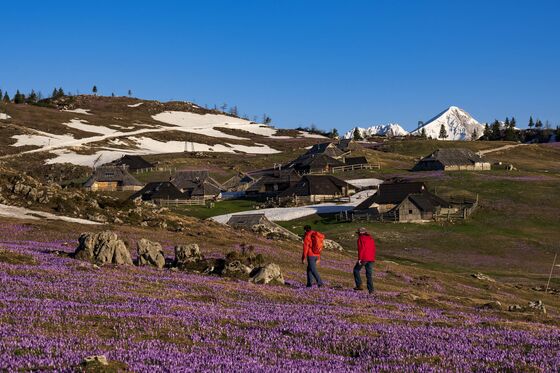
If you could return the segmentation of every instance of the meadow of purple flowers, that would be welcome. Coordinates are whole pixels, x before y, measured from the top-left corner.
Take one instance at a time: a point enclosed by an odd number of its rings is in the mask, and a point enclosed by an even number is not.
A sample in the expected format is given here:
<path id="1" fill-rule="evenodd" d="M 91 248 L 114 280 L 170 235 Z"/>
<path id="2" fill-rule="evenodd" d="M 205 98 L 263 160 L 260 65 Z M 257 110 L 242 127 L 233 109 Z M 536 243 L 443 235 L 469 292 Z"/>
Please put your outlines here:
<path id="1" fill-rule="evenodd" d="M 393 292 L 380 292 L 374 297 L 344 289 L 305 289 L 294 271 L 285 271 L 291 286 L 263 286 L 215 277 L 148 268 L 107 266 L 98 269 L 66 256 L 75 249 L 61 241 L 25 240 L 27 227 L 2 223 L 0 227 L 0 250 L 30 259 L 18 262 L 0 261 L 0 370 L 72 371 L 86 355 L 103 354 L 112 361 L 123 362 L 131 371 L 338 371 L 557 371 L 560 367 L 560 328 L 537 321 L 512 323 L 493 312 L 457 306 L 439 307 L 406 302 Z"/>

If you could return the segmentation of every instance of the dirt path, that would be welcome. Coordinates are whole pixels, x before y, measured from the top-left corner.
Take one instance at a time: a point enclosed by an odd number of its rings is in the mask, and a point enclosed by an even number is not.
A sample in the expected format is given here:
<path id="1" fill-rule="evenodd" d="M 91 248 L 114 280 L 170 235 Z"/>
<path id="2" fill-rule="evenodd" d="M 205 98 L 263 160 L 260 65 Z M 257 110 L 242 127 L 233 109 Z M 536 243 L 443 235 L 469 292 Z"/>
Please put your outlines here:
<path id="1" fill-rule="evenodd" d="M 482 156 L 483 155 L 490 153 L 504 150 L 520 146 L 525 145 L 527 144 L 508 144 L 510 145 L 505 145 L 501 147 L 491 149 L 483 150 L 479 151 L 478 154 Z"/>

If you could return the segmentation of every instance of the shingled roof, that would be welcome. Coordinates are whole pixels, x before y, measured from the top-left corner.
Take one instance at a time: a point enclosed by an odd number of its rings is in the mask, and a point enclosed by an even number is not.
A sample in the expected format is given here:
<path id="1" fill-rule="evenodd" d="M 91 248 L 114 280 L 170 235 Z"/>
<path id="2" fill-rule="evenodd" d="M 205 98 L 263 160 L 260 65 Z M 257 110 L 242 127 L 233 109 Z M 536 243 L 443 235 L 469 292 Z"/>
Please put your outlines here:
<path id="1" fill-rule="evenodd" d="M 329 142 L 321 143 L 313 145 L 311 149 L 308 150 L 304 155 L 315 155 L 324 154 L 331 157 L 336 158 L 342 156 L 345 152 L 338 148 L 335 143 Z"/>
<path id="2" fill-rule="evenodd" d="M 137 170 L 146 169 L 154 167 L 154 165 L 138 155 L 125 155 L 120 158 L 110 163 L 111 165 L 122 166 L 127 166 L 129 170 L 133 171 Z"/>
<path id="3" fill-rule="evenodd" d="M 135 199 L 139 197 L 143 200 L 152 200 L 159 199 L 174 200 L 179 199 L 179 200 L 188 198 L 188 196 L 180 191 L 177 187 L 168 181 L 163 182 L 150 182 L 143 188 L 139 191 L 133 194 L 129 199 Z"/>
<path id="4" fill-rule="evenodd" d="M 125 167 L 119 166 L 100 166 L 95 169 L 93 173 L 88 180 L 84 183 L 84 187 L 91 187 L 94 183 L 99 182 L 117 182 L 119 186 L 140 186 L 144 185 L 130 174 Z"/>
<path id="5" fill-rule="evenodd" d="M 224 190 L 223 186 L 218 182 L 209 176 L 208 170 L 190 170 L 188 171 L 177 171 L 171 181 L 174 185 L 181 190 L 188 193 L 190 197 L 201 196 L 216 195 L 220 194 L 222 190 Z"/>
<path id="6" fill-rule="evenodd" d="M 292 196 L 294 195 L 299 196 L 322 195 L 344 195 L 348 190 L 349 184 L 342 180 L 330 175 L 304 175 L 297 184 L 281 193 L 281 196 Z"/>
<path id="7" fill-rule="evenodd" d="M 244 214 L 232 215 L 228 221 L 227 225 L 237 228 L 243 228 L 250 229 L 254 226 L 260 224 L 268 223 L 270 222 L 266 217 L 264 213 L 260 213 L 256 214 Z"/>
<path id="8" fill-rule="evenodd" d="M 380 205 L 385 204 L 400 204 L 409 194 L 420 194 L 427 189 L 423 182 L 404 182 L 398 183 L 380 184 L 377 193 L 369 197 L 357 206 L 355 209 L 358 210 L 368 209 L 375 203 Z"/>
<path id="9" fill-rule="evenodd" d="M 444 148 L 442 149 L 438 149 L 428 156 L 423 158 L 420 162 L 424 162 L 437 161 L 446 166 L 472 165 L 480 162 L 484 162 L 483 158 L 479 155 L 469 149 L 463 148 Z"/>

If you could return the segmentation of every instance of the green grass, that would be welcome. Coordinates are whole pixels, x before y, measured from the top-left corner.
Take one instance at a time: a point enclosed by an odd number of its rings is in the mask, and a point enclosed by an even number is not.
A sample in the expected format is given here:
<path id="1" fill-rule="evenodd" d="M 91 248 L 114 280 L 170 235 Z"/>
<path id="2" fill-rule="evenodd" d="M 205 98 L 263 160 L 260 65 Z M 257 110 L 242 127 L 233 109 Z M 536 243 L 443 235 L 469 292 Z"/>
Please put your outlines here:
<path id="1" fill-rule="evenodd" d="M 214 207 L 210 208 L 206 206 L 184 206 L 172 208 L 172 211 L 182 215 L 196 217 L 201 219 L 205 219 L 213 216 L 249 210 L 254 209 L 255 202 L 248 200 L 228 200 L 222 201 L 215 202 Z"/>

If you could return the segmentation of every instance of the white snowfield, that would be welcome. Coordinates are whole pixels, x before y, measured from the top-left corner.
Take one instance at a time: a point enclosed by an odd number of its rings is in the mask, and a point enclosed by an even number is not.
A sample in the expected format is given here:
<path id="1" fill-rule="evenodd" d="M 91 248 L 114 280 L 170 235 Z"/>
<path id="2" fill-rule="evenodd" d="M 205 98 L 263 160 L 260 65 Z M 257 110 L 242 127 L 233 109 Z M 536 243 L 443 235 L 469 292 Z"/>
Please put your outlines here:
<path id="1" fill-rule="evenodd" d="M 352 139 L 356 130 L 360 133 L 361 137 L 364 138 L 375 135 L 382 136 L 392 137 L 399 136 L 405 136 L 410 133 L 407 131 L 397 123 L 391 123 L 387 124 L 382 124 L 371 126 L 366 128 L 356 127 L 349 131 L 344 134 L 343 138 L 348 139 Z"/>
<path id="2" fill-rule="evenodd" d="M 374 178 L 365 178 L 363 179 L 358 179 L 344 180 L 348 183 L 358 188 L 376 187 L 383 183 L 383 180 Z"/>
<path id="3" fill-rule="evenodd" d="M 370 196 L 376 193 L 376 190 L 366 190 L 355 194 L 351 198 L 351 202 L 342 204 L 326 203 L 298 207 L 284 208 L 271 208 L 255 210 L 251 210 L 240 212 L 227 214 L 211 217 L 210 219 L 222 224 L 226 224 L 233 215 L 252 214 L 260 214 L 264 213 L 267 218 L 272 221 L 290 221 L 314 214 L 335 213 L 349 211 Z"/>
<path id="4" fill-rule="evenodd" d="M 0 113 L 0 120 L 6 120 L 11 118 L 10 116 L 4 113 Z"/>
<path id="5" fill-rule="evenodd" d="M 126 105 L 131 108 L 135 108 L 140 106 L 144 103 L 142 102 L 139 103 Z"/>
<path id="6" fill-rule="evenodd" d="M 94 115 L 88 111 L 90 111 L 90 109 L 86 109 L 76 108 L 77 109 L 67 110 L 62 110 L 60 111 L 71 113 L 81 114 L 88 115 Z"/>
<path id="7" fill-rule="evenodd" d="M 421 135 L 422 129 L 424 129 L 427 137 L 442 140 L 440 137 L 440 132 L 443 124 L 448 136 L 445 140 L 471 140 L 476 129 L 477 139 L 483 135 L 484 127 L 467 112 L 455 106 L 451 106 L 446 110 L 442 112 L 422 126 L 411 133 L 413 135 Z"/>
<path id="8" fill-rule="evenodd" d="M 152 116 L 153 119 L 167 124 L 171 124 L 179 127 L 187 132 L 220 138 L 226 138 L 240 140 L 247 140 L 247 138 L 227 134 L 218 130 L 219 128 L 241 130 L 267 137 L 273 137 L 277 139 L 285 139 L 291 137 L 283 136 L 274 136 L 277 130 L 263 124 L 259 124 L 248 120 L 233 117 L 221 114 L 206 114 L 202 115 L 197 113 L 178 111 L 167 111 Z"/>
<path id="9" fill-rule="evenodd" d="M 101 223 L 94 222 L 89 220 L 69 217 L 57 215 L 45 212 L 32 210 L 25 208 L 21 207 L 11 206 L 0 204 L 0 216 L 3 217 L 19 219 L 40 220 L 40 219 L 55 220 L 60 220 L 75 223 L 91 225 L 98 225 Z"/>
<path id="10" fill-rule="evenodd" d="M 21 154 L 34 153 L 46 151 L 53 153 L 57 156 L 47 160 L 46 164 L 61 163 L 72 163 L 78 165 L 91 166 L 115 160 L 126 154 L 144 154 L 177 153 L 186 151 L 215 152 L 233 153 L 238 152 L 254 154 L 272 154 L 281 152 L 267 145 L 256 143 L 252 145 L 241 145 L 225 143 L 211 146 L 206 144 L 180 141 L 160 141 L 139 135 L 158 132 L 177 131 L 198 133 L 210 136 L 233 139 L 246 139 L 241 137 L 226 134 L 213 128 L 224 128 L 241 129 L 264 136 L 277 138 L 288 138 L 283 136 L 273 136 L 277 131 L 271 127 L 223 115 L 203 115 L 185 112 L 165 112 L 157 115 L 163 114 L 162 118 L 182 125 L 173 124 L 157 126 L 142 124 L 135 126 L 144 128 L 126 132 L 119 131 L 105 126 L 93 125 L 82 119 L 73 119 L 63 124 L 67 127 L 97 134 L 94 136 L 77 139 L 72 134 L 56 135 L 34 130 L 34 134 L 18 135 L 11 136 L 18 141 L 12 145 L 17 147 L 29 145 L 41 147 L 20 153 Z M 106 147 L 96 150 L 90 154 L 79 154 L 79 148 L 87 148 L 87 144 L 108 140 L 114 145 L 125 146 L 131 142 L 136 145 L 127 149 Z M 232 123 L 218 122 L 226 118 Z M 127 142 L 122 140 L 132 140 Z"/>

